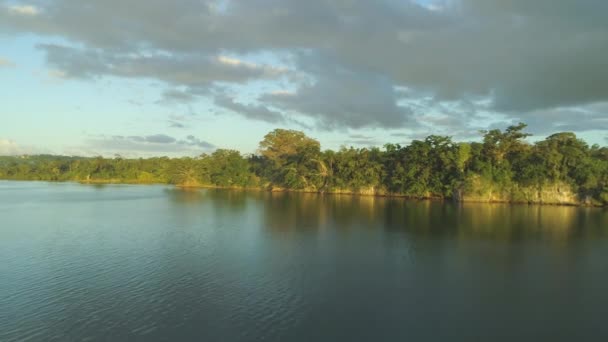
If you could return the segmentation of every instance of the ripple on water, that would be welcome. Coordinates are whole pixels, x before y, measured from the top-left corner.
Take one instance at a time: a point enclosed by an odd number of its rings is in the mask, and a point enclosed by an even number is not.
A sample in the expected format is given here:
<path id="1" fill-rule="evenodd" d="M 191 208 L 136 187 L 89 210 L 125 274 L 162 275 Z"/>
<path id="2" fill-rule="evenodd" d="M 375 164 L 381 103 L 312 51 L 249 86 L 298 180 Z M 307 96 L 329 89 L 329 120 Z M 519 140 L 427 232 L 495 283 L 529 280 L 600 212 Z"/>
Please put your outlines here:
<path id="1" fill-rule="evenodd" d="M 608 249 L 605 212 L 600 211 L 571 216 L 580 229 L 568 240 L 536 239 L 520 233 L 531 215 L 524 206 L 478 214 L 485 207 L 459 208 L 434 203 L 391 206 L 389 220 L 383 199 L 374 202 L 374 210 L 360 210 L 360 202 L 341 198 L 339 207 L 328 200 L 309 202 L 316 197 L 275 198 L 242 193 L 201 192 L 185 199 L 160 187 L 110 187 L 102 188 L 30 184 L 0 192 L 0 261 L 0 341 L 91 341 L 152 340 L 267 341 L 293 340 L 300 333 L 320 336 L 317 327 L 322 326 L 333 340 L 393 335 L 394 340 L 403 340 L 405 325 L 416 336 L 427 337 L 439 318 L 444 336 L 466 336 L 462 331 L 475 331 L 490 341 L 495 321 L 519 323 L 513 329 L 538 332 L 539 340 L 575 336 L 571 332 L 592 331 L 592 337 L 602 336 L 602 323 L 594 323 L 604 309 L 607 282 L 606 262 Z M 557 312 L 569 319 L 568 330 L 549 319 Z M 520 311 L 524 298 L 533 298 L 541 303 Z M 481 216 L 484 229 L 479 233 L 474 223 Z M 484 227 L 496 227 L 495 235 L 490 231 Z"/>

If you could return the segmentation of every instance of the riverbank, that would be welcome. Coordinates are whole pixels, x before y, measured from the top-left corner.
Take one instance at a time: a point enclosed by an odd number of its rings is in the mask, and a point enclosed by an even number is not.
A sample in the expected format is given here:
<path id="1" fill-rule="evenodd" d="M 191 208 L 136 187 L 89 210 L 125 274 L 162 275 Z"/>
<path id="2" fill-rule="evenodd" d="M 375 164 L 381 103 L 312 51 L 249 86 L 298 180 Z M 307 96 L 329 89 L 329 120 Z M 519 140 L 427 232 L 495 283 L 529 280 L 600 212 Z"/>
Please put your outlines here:
<path id="1" fill-rule="evenodd" d="M 586 207 L 607 207 L 589 199 L 577 200 L 577 195 L 564 184 L 555 185 L 549 188 L 532 190 L 528 188 L 522 189 L 518 187 L 518 193 L 515 195 L 507 193 L 493 192 L 489 189 L 482 193 L 463 193 L 460 191 L 455 191 L 455 196 L 451 197 L 433 196 L 414 196 L 397 193 L 392 193 L 377 189 L 371 188 L 365 188 L 357 190 L 341 189 L 322 190 L 308 189 L 290 189 L 270 186 L 256 187 L 228 187 L 211 185 L 195 184 L 176 184 L 175 187 L 186 190 L 208 189 L 225 190 L 251 191 L 277 193 L 303 193 L 325 195 L 366 196 L 392 198 L 400 198 L 410 200 L 451 201 L 463 203 L 515 204 Z M 521 196 L 522 192 L 525 196 Z"/>
<path id="2" fill-rule="evenodd" d="M 410 200 L 445 201 L 452 201 L 462 203 L 473 203 L 535 205 L 590 207 L 608 207 L 587 199 L 579 200 L 577 195 L 563 184 L 555 185 L 546 189 L 540 189 L 518 188 L 517 195 L 493 190 L 491 187 L 480 188 L 476 191 L 463 192 L 462 189 L 455 191 L 454 197 L 431 196 L 414 196 L 397 193 L 392 193 L 371 187 L 357 190 L 343 189 L 320 190 L 310 189 L 289 189 L 271 186 L 251 187 L 231 187 L 192 183 L 188 184 L 170 184 L 166 183 L 136 180 L 106 179 L 71 180 L 54 181 L 44 180 L 25 180 L 1 179 L 7 181 L 62 182 L 72 182 L 84 185 L 168 185 L 184 190 L 195 190 L 204 189 L 248 191 L 279 193 L 303 193 L 325 195 L 364 196 L 391 198 L 398 198 Z"/>

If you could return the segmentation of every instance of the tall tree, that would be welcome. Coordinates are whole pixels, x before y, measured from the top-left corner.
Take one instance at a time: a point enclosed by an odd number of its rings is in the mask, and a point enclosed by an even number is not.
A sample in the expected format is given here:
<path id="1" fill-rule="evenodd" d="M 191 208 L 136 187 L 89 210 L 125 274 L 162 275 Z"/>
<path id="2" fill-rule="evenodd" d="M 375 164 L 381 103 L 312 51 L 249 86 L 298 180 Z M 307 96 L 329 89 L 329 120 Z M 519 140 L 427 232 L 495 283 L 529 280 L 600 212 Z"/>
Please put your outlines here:
<path id="1" fill-rule="evenodd" d="M 292 130 L 277 129 L 267 134 L 260 143 L 260 154 L 270 162 L 271 167 L 269 176 L 272 183 L 279 186 L 297 189 L 303 189 L 307 188 L 318 189 L 322 184 L 323 179 L 321 175 L 323 167 L 321 158 L 320 145 L 318 141 L 308 137 L 303 132 Z"/>

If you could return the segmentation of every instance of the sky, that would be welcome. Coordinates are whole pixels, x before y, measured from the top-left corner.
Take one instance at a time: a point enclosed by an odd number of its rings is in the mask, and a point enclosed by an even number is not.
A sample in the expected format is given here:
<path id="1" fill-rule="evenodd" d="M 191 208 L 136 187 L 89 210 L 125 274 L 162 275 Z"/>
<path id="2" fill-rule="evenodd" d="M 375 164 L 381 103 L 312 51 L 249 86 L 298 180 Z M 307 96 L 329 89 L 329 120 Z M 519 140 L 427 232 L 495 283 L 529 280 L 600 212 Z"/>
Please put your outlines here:
<path id="1" fill-rule="evenodd" d="M 526 122 L 533 141 L 559 131 L 572 131 L 591 144 L 608 145 L 608 1 L 602 0 L 306 0 L 26 0 L 22 1 L 0 0 L 0 155 L 47 153 L 68 155 L 145 157 L 154 156 L 196 156 L 222 147 L 253 154 L 265 134 L 276 128 L 297 129 L 319 140 L 323 148 L 383 146 L 387 142 L 404 144 L 431 134 L 447 135 L 458 141 L 480 140 L 480 131 Z"/>

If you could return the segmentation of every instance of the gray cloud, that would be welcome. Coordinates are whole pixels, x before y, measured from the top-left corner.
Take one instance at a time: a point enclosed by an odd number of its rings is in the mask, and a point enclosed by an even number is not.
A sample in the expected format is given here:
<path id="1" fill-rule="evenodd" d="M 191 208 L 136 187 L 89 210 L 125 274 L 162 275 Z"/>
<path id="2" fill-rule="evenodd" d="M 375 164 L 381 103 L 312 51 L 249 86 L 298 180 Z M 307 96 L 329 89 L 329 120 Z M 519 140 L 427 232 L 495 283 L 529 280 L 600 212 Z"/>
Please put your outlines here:
<path id="1" fill-rule="evenodd" d="M 113 152 L 130 151 L 128 152 L 143 153 L 149 155 L 157 155 L 160 153 L 174 153 L 181 154 L 188 153 L 193 154 L 200 153 L 201 150 L 210 150 L 216 147 L 212 144 L 194 137 L 189 135 L 186 139 L 179 140 L 173 137 L 162 134 L 155 135 L 141 136 L 107 136 L 103 135 L 90 137 L 87 141 L 87 148 L 100 151 L 106 154 Z"/>
<path id="2" fill-rule="evenodd" d="M 391 133 L 390 136 L 395 137 L 407 137 L 410 135 L 406 133 Z"/>
<path id="3" fill-rule="evenodd" d="M 169 123 L 169 127 L 174 128 L 186 128 L 186 126 L 182 123 L 175 121 L 171 121 L 170 119 Z"/>
<path id="4" fill-rule="evenodd" d="M 524 121 L 529 125 L 528 130 L 535 135 L 544 135 L 553 133 L 559 131 L 570 131 L 581 132 L 595 130 L 604 130 L 608 131 L 608 102 L 603 102 L 580 107 L 560 108 L 548 110 L 540 110 L 535 112 L 531 115 L 516 117 L 508 124 L 513 124 L 519 121 Z"/>
<path id="5" fill-rule="evenodd" d="M 205 149 L 211 149 L 215 148 L 215 146 L 205 141 L 203 141 L 197 138 L 192 135 L 189 135 L 185 140 L 181 140 L 177 142 L 178 144 L 182 145 L 199 147 Z"/>
<path id="6" fill-rule="evenodd" d="M 177 140 L 175 138 L 162 134 L 155 134 L 157 135 L 152 135 L 144 137 L 143 136 L 144 141 L 152 143 L 163 144 L 168 144 L 173 143 Z"/>
<path id="7" fill-rule="evenodd" d="M 215 105 L 219 106 L 248 118 L 267 122 L 277 124 L 285 123 L 285 118 L 280 112 L 274 111 L 262 105 L 255 105 L 238 103 L 231 97 L 224 95 L 217 95 L 214 100 Z"/>
<path id="8" fill-rule="evenodd" d="M 64 73 L 64 77 L 81 78 L 89 78 L 110 75 L 133 78 L 155 78 L 170 84 L 189 86 L 194 88 L 206 86 L 213 82 L 221 81 L 228 82 L 242 82 L 253 79 L 278 77 L 284 70 L 241 62 L 228 57 L 208 55 L 203 52 L 183 55 L 150 54 L 118 53 L 112 50 L 90 49 L 75 48 L 53 44 L 41 44 L 37 47 L 46 53 L 48 63 L 53 67 L 59 69 Z M 176 92 L 171 92 L 167 95 L 175 100 Z"/>
<path id="9" fill-rule="evenodd" d="M 132 0 L 127 3 L 117 0 L 32 0 L 31 8 L 13 9 L 8 4 L 0 7 L 0 30 L 67 38 L 72 46 L 41 45 L 51 66 L 63 72 L 66 77 L 93 78 L 106 75 L 136 78 L 151 78 L 186 89 L 182 101 L 217 82 L 241 84 L 253 80 L 287 78 L 296 91 L 291 95 L 266 94 L 259 98 L 259 105 L 247 105 L 225 94 L 215 100 L 217 105 L 257 120 L 277 122 L 287 113 L 314 120 L 323 128 L 354 127 L 412 127 L 418 119 L 411 108 L 398 105 L 401 95 L 393 87 L 404 86 L 416 93 L 429 94 L 437 103 L 483 98 L 488 100 L 487 109 L 530 122 L 560 118 L 562 110 L 608 102 L 608 70 L 604 57 L 608 55 L 608 2 L 601 0 L 476 0 L 442 1 L 433 6 L 424 6 L 408 1 L 265 0 L 231 1 L 191 0 L 176 2 L 157 0 Z M 270 52 L 295 69 L 290 71 L 280 68 L 249 63 L 226 55 L 247 56 Z M 581 122 L 572 128 L 588 129 L 598 121 Z M 474 118 L 465 114 L 462 132 Z"/>
<path id="10" fill-rule="evenodd" d="M 343 142 L 346 146 L 354 145 L 371 146 L 378 145 L 379 141 L 374 137 L 363 134 L 355 133 L 354 134 L 350 134 L 348 135 L 348 139 Z"/>
<path id="11" fill-rule="evenodd" d="M 167 104 L 181 103 L 186 104 L 194 102 L 197 97 L 190 92 L 173 89 L 163 91 L 161 103 L 169 103 Z"/>
<path id="12" fill-rule="evenodd" d="M 331 58 L 303 54 L 298 57 L 298 65 L 300 69 L 316 75 L 316 80 L 309 84 L 302 84 L 295 93 L 283 93 L 267 94 L 261 97 L 261 101 L 284 110 L 292 110 L 313 118 L 317 120 L 319 128 L 332 129 L 343 127 L 361 128 L 367 126 L 387 127 L 402 126 L 406 123 L 413 123 L 409 117 L 412 113 L 409 108 L 397 105 L 398 96 L 390 79 L 379 74 L 368 72 L 337 67 Z"/>
<path id="13" fill-rule="evenodd" d="M 179 115 L 174 113 L 169 115 L 168 122 L 170 128 L 179 128 L 181 129 L 190 127 L 193 120 L 197 119 L 197 117 L 193 112 L 189 105 L 188 107 L 188 111 L 189 109 L 190 114 L 185 114 Z"/>
<path id="14" fill-rule="evenodd" d="M 366 140 L 373 139 L 373 137 L 368 136 L 361 134 L 351 134 L 350 133 L 349 138 L 354 139 L 361 139 Z"/>

